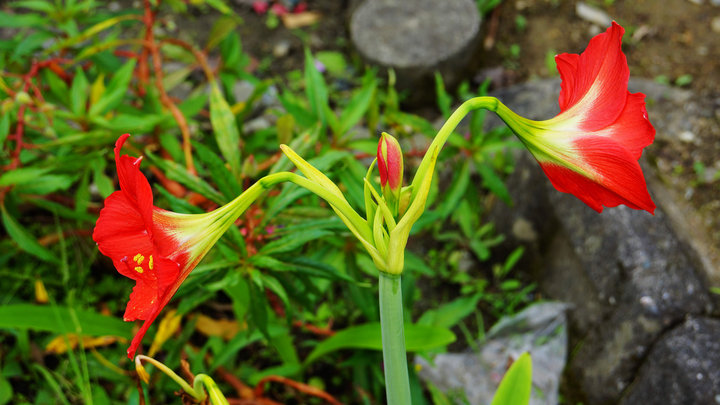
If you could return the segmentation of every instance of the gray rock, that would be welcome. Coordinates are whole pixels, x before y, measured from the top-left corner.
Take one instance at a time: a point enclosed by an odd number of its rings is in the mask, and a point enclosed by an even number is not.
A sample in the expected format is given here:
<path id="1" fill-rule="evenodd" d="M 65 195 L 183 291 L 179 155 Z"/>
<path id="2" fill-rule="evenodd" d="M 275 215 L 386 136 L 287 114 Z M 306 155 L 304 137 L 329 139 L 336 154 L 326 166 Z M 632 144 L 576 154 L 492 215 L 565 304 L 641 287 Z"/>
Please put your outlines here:
<path id="1" fill-rule="evenodd" d="M 622 206 L 606 209 L 599 215 L 573 196 L 557 192 L 528 152 L 522 151 L 515 172 L 507 183 L 514 202 L 512 209 L 501 204 L 495 207 L 492 217 L 498 228 L 508 235 L 508 246 L 526 245 L 526 256 L 522 265 L 534 269 L 541 291 L 549 298 L 572 303 L 575 307 L 569 312 L 572 352 L 567 371 L 569 385 L 578 388 L 586 404 L 616 404 L 623 392 L 634 379 L 636 371 L 651 354 L 651 349 L 656 342 L 689 314 L 699 315 L 712 312 L 712 300 L 707 289 L 707 269 L 679 235 L 675 222 L 666 214 L 664 201 L 655 197 L 658 207 L 655 216 Z M 534 119 L 549 119 L 557 113 L 558 80 L 548 80 L 518 86 L 493 94 L 519 114 Z M 652 99 L 649 114 L 658 131 L 658 138 L 674 136 L 664 131 L 689 130 L 687 115 L 674 111 L 683 111 L 681 94 L 676 94 L 669 88 L 645 81 L 631 84 L 631 89 L 639 87 Z M 517 237 L 518 220 L 538 236 L 532 240 Z M 688 378 L 697 374 L 693 369 L 675 367 L 674 372 Z M 641 403 L 665 403 L 662 398 L 645 398 Z M 673 113 L 655 115 L 653 110 L 665 108 Z M 652 169 L 645 169 L 646 178 L 654 177 Z M 656 184 L 651 184 L 651 195 L 656 196 L 655 190 Z M 672 122 L 673 117 L 683 122 Z M 720 370 L 720 362 L 714 365 Z"/>
<path id="2" fill-rule="evenodd" d="M 661 338 L 652 349 L 647 360 L 640 369 L 637 377 L 620 402 L 621 405 L 651 403 L 647 398 L 662 398 L 662 403 L 667 405 L 698 404 L 716 404 L 720 403 L 720 342 L 720 320 L 704 318 L 695 319 L 691 318 Z"/>
<path id="3" fill-rule="evenodd" d="M 445 353 L 434 356 L 430 362 L 419 356 L 415 361 L 419 368 L 419 374 L 422 379 L 432 382 L 436 387 L 451 396 L 455 393 L 472 404 L 489 404 L 508 366 L 508 362 L 518 358 L 524 352 L 529 352 L 532 358 L 533 380 L 533 392 L 529 405 L 556 405 L 558 401 L 558 388 L 565 362 L 567 351 L 566 304 L 555 302 L 536 303 L 513 316 L 501 319 L 488 333 L 485 341 L 477 343 L 482 346 L 478 354 L 470 350 L 464 353 Z"/>
<path id="4" fill-rule="evenodd" d="M 350 34 L 354 45 L 362 56 L 371 63 L 394 69 L 397 75 L 397 86 L 402 89 L 413 88 L 413 97 L 421 98 L 428 95 L 418 91 L 427 88 L 432 90 L 432 75 L 438 70 L 449 84 L 455 82 L 471 60 L 472 55 L 476 49 L 481 19 L 475 2 L 471 0 L 448 0 L 444 1 L 426 0 L 405 1 L 401 0 L 367 0 L 355 7 L 350 20 Z"/>

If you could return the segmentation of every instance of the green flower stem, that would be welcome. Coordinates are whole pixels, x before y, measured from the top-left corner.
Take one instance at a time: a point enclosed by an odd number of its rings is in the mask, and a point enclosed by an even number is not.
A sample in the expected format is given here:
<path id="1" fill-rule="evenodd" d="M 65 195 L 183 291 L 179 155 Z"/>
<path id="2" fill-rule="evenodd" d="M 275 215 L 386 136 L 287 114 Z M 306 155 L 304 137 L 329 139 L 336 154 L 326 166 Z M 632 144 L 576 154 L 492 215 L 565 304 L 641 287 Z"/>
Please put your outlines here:
<path id="1" fill-rule="evenodd" d="M 505 110 L 509 111 L 496 97 L 490 97 L 485 96 L 481 97 L 476 97 L 466 101 L 458 107 L 442 126 L 428 148 L 428 151 L 432 151 L 437 148 L 438 153 L 442 148 L 450 135 L 457 126 L 467 114 L 474 110 L 482 108 L 495 112 L 504 107 Z M 426 153 L 420 165 L 412 182 L 412 195 L 411 202 L 414 198 L 420 184 L 425 176 L 428 169 L 432 162 L 431 153 Z M 427 174 L 432 176 L 432 173 Z"/>
<path id="2" fill-rule="evenodd" d="M 203 401 L 206 397 L 205 391 L 201 389 L 197 391 L 171 369 L 159 361 L 151 357 L 143 355 L 137 355 L 135 358 L 136 368 L 139 374 L 146 382 L 149 377 L 142 364 L 143 361 L 148 362 L 152 364 L 178 384 L 186 393 L 194 398 L 198 402 Z M 197 380 L 194 384 L 198 387 Z M 146 375 L 143 377 L 142 372 Z"/>
<path id="3" fill-rule="evenodd" d="M 202 392 L 207 391 L 209 398 L 210 403 L 214 405 L 229 405 L 229 402 L 219 389 L 217 385 L 214 380 L 205 374 L 198 374 L 194 380 L 194 388 L 196 392 Z"/>
<path id="4" fill-rule="evenodd" d="M 264 176 L 240 195 L 224 206 L 208 214 L 202 214 L 209 216 L 197 220 L 204 221 L 218 222 L 222 232 L 217 232 L 215 239 L 209 238 L 202 243 L 212 246 L 217 240 L 251 204 L 257 200 L 265 191 L 282 182 L 291 182 L 306 189 L 320 197 L 330 204 L 333 209 L 350 230 L 361 242 L 376 263 L 383 270 L 385 266 L 385 260 L 374 246 L 372 231 L 366 220 L 359 215 L 342 196 L 315 181 L 291 172 L 281 172 Z"/>
<path id="5" fill-rule="evenodd" d="M 411 405 L 411 400 L 406 349 L 405 345 L 401 280 L 401 276 L 389 274 L 381 271 L 379 277 L 379 293 L 380 315 L 383 355 L 386 390 L 386 403 L 390 405 Z"/>

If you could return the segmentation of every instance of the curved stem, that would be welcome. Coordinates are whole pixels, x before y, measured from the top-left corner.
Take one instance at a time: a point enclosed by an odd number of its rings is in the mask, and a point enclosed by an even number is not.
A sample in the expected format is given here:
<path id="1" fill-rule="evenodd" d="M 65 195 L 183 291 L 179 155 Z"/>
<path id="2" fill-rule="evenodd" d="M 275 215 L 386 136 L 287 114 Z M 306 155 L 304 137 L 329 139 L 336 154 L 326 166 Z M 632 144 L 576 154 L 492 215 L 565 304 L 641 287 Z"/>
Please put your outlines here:
<path id="1" fill-rule="evenodd" d="M 171 369 L 159 361 L 151 357 L 143 355 L 137 355 L 135 358 L 136 368 L 140 376 L 147 384 L 149 376 L 142 366 L 142 362 L 145 361 L 154 365 L 162 372 L 171 378 L 175 382 L 189 395 L 199 402 L 204 400 L 206 396 L 204 391 L 197 391 L 186 382 L 183 378 L 179 376 Z"/>
<path id="2" fill-rule="evenodd" d="M 228 401 L 224 395 L 219 389 L 217 385 L 214 380 L 205 374 L 198 374 L 194 380 L 194 390 L 199 393 L 207 392 L 208 397 L 211 404 L 216 405 L 229 405 Z"/>
<path id="3" fill-rule="evenodd" d="M 481 97 L 476 97 L 466 101 L 458 107 L 442 126 L 428 148 L 428 151 L 432 151 L 437 147 L 438 154 L 452 132 L 467 114 L 474 110 L 482 108 L 495 112 L 501 104 L 497 98 L 486 96 Z M 420 165 L 412 182 L 412 201 L 424 176 L 431 162 L 431 153 L 426 153 Z"/>
<path id="4" fill-rule="evenodd" d="M 401 280 L 400 275 L 392 275 L 381 271 L 379 277 L 379 296 L 381 329 L 387 404 L 398 405 L 411 405 L 411 400 L 406 349 L 405 345 Z"/>

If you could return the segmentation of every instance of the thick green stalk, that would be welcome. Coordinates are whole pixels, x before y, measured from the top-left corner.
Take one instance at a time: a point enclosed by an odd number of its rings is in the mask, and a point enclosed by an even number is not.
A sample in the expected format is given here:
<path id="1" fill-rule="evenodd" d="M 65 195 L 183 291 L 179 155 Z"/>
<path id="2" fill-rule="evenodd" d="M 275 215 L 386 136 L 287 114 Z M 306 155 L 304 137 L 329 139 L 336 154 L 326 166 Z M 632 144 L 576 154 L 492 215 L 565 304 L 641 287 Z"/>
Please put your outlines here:
<path id="1" fill-rule="evenodd" d="M 410 405 L 411 401 L 406 350 L 405 345 L 401 283 L 401 276 L 389 274 L 381 271 L 379 278 L 379 297 L 381 329 L 387 405 Z"/>

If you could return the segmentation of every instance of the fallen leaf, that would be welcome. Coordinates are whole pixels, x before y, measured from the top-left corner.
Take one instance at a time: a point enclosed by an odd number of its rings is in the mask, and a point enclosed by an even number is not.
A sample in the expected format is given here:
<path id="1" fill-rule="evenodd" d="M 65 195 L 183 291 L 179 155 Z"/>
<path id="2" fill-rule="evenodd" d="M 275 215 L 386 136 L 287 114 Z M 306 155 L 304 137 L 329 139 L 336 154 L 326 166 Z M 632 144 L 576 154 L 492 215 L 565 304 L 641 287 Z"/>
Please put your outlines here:
<path id="1" fill-rule="evenodd" d="M 282 21 L 284 25 L 287 29 L 292 29 L 299 28 L 311 25 L 315 23 L 320 20 L 322 14 L 315 12 L 310 11 L 294 14 L 285 14 L 281 16 Z"/>

